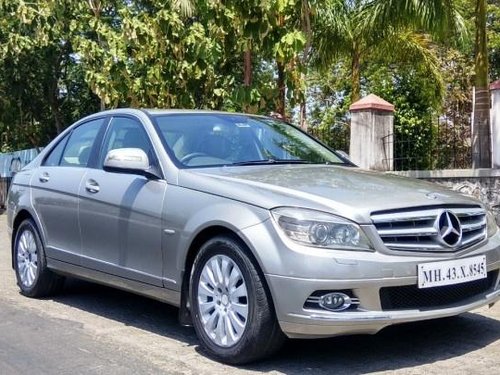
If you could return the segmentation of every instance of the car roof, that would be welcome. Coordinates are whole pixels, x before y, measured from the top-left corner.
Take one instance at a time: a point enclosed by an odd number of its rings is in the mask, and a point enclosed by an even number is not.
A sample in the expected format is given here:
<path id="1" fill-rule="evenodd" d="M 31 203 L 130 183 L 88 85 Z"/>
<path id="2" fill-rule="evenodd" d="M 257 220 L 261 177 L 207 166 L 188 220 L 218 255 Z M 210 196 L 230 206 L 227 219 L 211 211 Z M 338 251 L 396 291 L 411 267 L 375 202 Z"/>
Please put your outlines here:
<path id="1" fill-rule="evenodd" d="M 117 114 L 132 113 L 142 112 L 152 116 L 156 115 L 179 114 L 207 114 L 230 115 L 248 116 L 255 117 L 268 117 L 266 116 L 244 113 L 212 110 L 192 109 L 169 109 L 147 108 L 117 108 L 99 112 L 92 115 L 92 116 L 107 115 Z"/>
<path id="2" fill-rule="evenodd" d="M 198 110 L 178 109 L 141 109 L 145 112 L 151 115 L 174 114 L 216 114 L 238 115 L 249 116 L 253 116 L 250 114 L 241 113 L 233 112 L 222 111 L 208 110 Z"/>
<path id="3" fill-rule="evenodd" d="M 67 128 L 69 129 L 78 126 L 84 122 L 105 116 L 122 115 L 134 115 L 138 117 L 149 116 L 156 116 L 176 114 L 186 114 L 197 115 L 201 114 L 231 116 L 241 116 L 266 119 L 276 119 L 271 117 L 267 116 L 253 114 L 233 112 L 209 110 L 189 109 L 158 109 L 150 108 L 152 109 L 144 108 L 117 108 L 102 111 L 89 115 L 79 120 Z"/>

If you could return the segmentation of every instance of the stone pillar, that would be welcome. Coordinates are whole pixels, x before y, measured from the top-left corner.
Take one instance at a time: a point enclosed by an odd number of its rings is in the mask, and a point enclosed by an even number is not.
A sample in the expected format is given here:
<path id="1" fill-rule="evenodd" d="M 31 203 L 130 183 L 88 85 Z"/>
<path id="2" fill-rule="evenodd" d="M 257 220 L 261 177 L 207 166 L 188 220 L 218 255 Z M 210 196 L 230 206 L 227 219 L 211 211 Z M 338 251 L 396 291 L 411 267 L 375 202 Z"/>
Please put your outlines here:
<path id="1" fill-rule="evenodd" d="M 349 155 L 351 160 L 361 168 L 383 171 L 393 170 L 393 129 L 394 107 L 392 104 L 373 94 L 371 94 L 350 105 L 351 119 L 350 142 L 350 150 Z"/>
<path id="2" fill-rule="evenodd" d="M 497 80 L 490 85 L 491 102 L 490 121 L 491 128 L 492 150 L 492 162 L 493 168 L 500 168 L 500 80 Z"/>

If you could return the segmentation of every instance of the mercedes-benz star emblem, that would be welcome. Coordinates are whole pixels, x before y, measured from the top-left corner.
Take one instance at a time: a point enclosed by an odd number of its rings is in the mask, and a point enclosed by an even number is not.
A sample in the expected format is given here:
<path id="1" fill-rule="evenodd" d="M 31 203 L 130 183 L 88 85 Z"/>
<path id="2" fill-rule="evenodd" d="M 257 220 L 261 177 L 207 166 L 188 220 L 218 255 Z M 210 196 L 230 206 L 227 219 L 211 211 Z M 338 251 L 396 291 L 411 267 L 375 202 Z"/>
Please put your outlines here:
<path id="1" fill-rule="evenodd" d="M 454 247 L 460 244 L 462 237 L 462 229 L 458 217 L 452 212 L 447 210 L 443 210 L 436 219 L 434 226 L 438 233 L 437 237 L 440 242 L 444 245 L 450 247 Z"/>

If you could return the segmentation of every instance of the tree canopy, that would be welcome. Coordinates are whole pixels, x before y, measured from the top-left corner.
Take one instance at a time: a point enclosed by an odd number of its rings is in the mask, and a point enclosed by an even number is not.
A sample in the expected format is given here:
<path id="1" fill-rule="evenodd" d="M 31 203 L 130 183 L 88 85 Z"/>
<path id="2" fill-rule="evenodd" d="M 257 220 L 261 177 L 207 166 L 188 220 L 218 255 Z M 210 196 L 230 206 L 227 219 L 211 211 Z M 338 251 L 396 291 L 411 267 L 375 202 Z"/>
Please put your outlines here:
<path id="1" fill-rule="evenodd" d="M 373 92 L 396 104 L 396 130 L 410 137 L 419 137 L 421 145 L 428 144 L 423 125 L 460 104 L 466 111 L 473 86 L 474 54 L 475 0 L 225 0 L 57 0 L 0 0 L 0 146 L 2 151 L 43 145 L 78 118 L 98 110 L 123 106 L 144 107 L 218 109 L 256 113 L 278 112 L 304 127 L 331 129 L 348 122 L 348 105 L 362 96 Z M 487 9 L 488 49 L 491 79 L 500 78 L 500 6 L 492 0 Z"/>

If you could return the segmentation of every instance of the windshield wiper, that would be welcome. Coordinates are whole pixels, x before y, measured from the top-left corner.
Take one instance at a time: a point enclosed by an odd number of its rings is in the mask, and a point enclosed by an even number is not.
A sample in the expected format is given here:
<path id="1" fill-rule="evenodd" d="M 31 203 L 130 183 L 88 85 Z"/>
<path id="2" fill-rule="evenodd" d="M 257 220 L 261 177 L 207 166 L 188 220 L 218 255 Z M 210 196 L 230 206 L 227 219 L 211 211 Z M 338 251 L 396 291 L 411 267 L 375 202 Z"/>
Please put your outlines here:
<path id="1" fill-rule="evenodd" d="M 238 166 L 255 165 L 259 165 L 282 164 L 309 164 L 313 163 L 307 160 L 299 159 L 276 159 L 268 158 L 270 159 L 252 160 L 246 161 L 236 162 L 229 164 L 226 165 L 230 166 Z"/>

